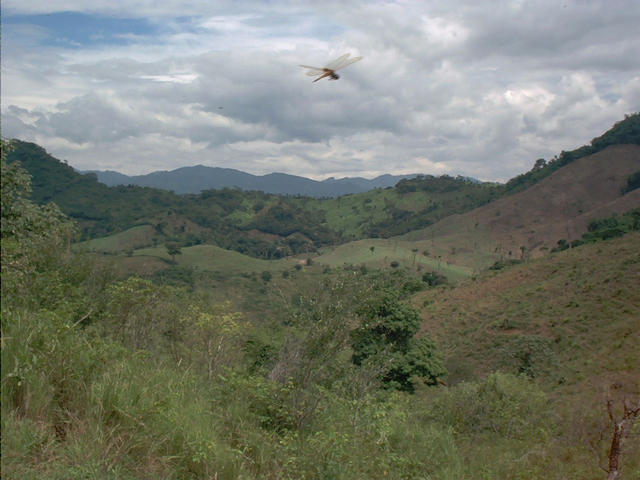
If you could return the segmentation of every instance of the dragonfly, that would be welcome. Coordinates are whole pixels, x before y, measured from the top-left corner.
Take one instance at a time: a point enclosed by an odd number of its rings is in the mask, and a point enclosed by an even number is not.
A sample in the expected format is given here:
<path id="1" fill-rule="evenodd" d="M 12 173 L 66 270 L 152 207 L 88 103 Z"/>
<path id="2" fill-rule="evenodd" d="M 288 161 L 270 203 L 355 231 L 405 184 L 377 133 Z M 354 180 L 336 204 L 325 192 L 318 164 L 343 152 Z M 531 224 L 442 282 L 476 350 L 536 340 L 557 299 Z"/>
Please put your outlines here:
<path id="1" fill-rule="evenodd" d="M 336 71 L 345 67 L 362 59 L 362 57 L 350 57 L 349 53 L 343 55 L 321 68 L 305 65 L 300 65 L 300 66 L 309 70 L 305 73 L 309 76 L 318 76 L 318 78 L 313 81 L 314 83 L 325 77 L 329 77 L 329 80 L 337 80 L 341 77 L 336 73 Z"/>

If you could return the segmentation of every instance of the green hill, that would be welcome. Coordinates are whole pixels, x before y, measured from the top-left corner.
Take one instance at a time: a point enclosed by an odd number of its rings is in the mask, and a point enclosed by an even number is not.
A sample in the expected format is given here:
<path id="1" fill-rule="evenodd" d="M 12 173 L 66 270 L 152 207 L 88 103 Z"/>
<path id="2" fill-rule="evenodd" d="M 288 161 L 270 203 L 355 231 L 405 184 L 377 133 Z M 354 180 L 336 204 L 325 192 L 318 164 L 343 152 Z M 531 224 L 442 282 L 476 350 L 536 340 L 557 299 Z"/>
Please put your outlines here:
<path id="1" fill-rule="evenodd" d="M 467 212 L 535 185 L 559 170 L 587 156 L 610 149 L 612 145 L 640 144 L 640 114 L 632 114 L 587 145 L 571 152 L 562 152 L 559 157 L 550 161 L 538 160 L 532 170 L 502 185 L 477 183 L 464 178 L 420 176 L 400 181 L 394 188 L 379 189 L 332 199 L 268 195 L 260 192 L 245 192 L 229 189 L 204 191 L 199 195 L 177 195 L 164 190 L 129 186 L 108 187 L 98 182 L 94 174 L 81 175 L 65 164 L 47 154 L 40 146 L 15 140 L 8 156 L 9 161 L 19 161 L 33 177 L 33 199 L 40 204 L 53 201 L 68 215 L 77 221 L 84 240 L 121 232 L 137 225 L 148 224 L 158 227 L 171 222 L 169 216 L 174 215 L 199 227 L 186 233 L 175 229 L 167 234 L 159 230 L 157 242 L 178 241 L 187 246 L 199 243 L 210 243 L 261 258 L 274 258 L 315 250 L 322 246 L 373 237 L 386 238 L 425 228 L 447 217 Z M 529 219 L 523 218 L 522 225 L 528 229 Z M 608 155 L 598 157 L 602 163 L 608 161 Z M 629 185 L 635 185 L 629 175 Z"/>
<path id="2" fill-rule="evenodd" d="M 13 141 L 7 160 L 19 162 L 33 177 L 33 199 L 39 204 L 54 202 L 68 215 L 78 223 L 83 241 L 118 233 L 146 223 L 156 229 L 157 237 L 153 242 L 177 241 L 186 246 L 201 243 L 210 243 L 257 257 L 269 259 L 315 250 L 324 245 L 334 245 L 349 239 L 373 236 L 386 237 L 426 225 L 452 213 L 459 213 L 486 202 L 493 196 L 494 188 L 459 178 L 441 177 L 420 177 L 395 189 L 384 189 L 332 199 L 280 196 L 229 189 L 205 191 L 198 195 L 177 195 L 169 191 L 132 186 L 108 187 L 98 182 L 94 174 L 81 175 L 65 164 L 47 154 L 41 147 L 27 142 Z M 131 246 L 123 244 L 123 250 Z"/>
<path id="3" fill-rule="evenodd" d="M 120 255 L 86 255 L 69 248 L 69 221 L 54 208 L 36 205 L 27 198 L 28 175 L 2 161 L 2 478 L 271 479 L 293 478 L 482 480 L 489 478 L 590 480 L 604 476 L 599 470 L 611 444 L 607 399 L 612 401 L 611 417 L 620 416 L 621 402 L 639 400 L 640 233 L 605 239 L 637 227 L 637 214 L 590 223 L 590 235 L 603 240 L 484 271 L 452 286 L 410 278 L 417 268 L 469 272 L 452 261 L 459 255 L 474 258 L 484 247 L 466 252 L 446 251 L 432 231 L 417 239 L 372 239 L 346 244 L 302 264 L 300 259 L 263 260 L 204 244 L 182 247 L 173 259 L 163 244 Z M 82 247 L 109 252 L 204 227 L 174 211 L 163 223 L 142 225 Z M 559 170 L 537 185 L 552 192 L 572 165 L 598 164 L 613 151 L 636 152 L 626 147 L 610 147 Z M 634 479 L 640 472 L 638 437 L 633 430 L 620 454 L 624 475 Z M 592 212 L 635 195 L 618 171 L 602 195 L 624 184 L 624 192 Z M 274 201 L 282 235 L 291 226 L 295 214 Z M 255 217 L 230 209 L 236 220 L 257 227 Z M 142 268 L 155 281 L 125 274 L 126 267 Z M 177 275 L 196 277 L 190 289 L 178 286 Z M 464 223 L 469 239 L 477 235 L 475 224 Z M 445 218 L 431 227 L 455 229 Z M 113 272 L 105 259 L 113 259 L 122 270 Z"/>

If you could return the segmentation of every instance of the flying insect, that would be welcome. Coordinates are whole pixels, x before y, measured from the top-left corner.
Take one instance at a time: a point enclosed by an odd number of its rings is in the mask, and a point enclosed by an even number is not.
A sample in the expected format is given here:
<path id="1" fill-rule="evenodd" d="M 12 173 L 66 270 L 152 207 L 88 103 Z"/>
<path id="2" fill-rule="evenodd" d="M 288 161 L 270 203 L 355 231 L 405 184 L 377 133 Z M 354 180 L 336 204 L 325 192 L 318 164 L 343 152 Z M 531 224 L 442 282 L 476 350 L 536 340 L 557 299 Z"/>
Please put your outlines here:
<path id="1" fill-rule="evenodd" d="M 350 57 L 349 52 L 329 63 L 324 67 L 316 67 L 305 65 L 300 65 L 300 66 L 309 70 L 305 73 L 309 76 L 318 76 L 318 78 L 313 81 L 314 83 L 328 76 L 330 80 L 337 80 L 341 77 L 336 72 L 336 71 L 345 67 L 362 59 L 362 57 Z"/>

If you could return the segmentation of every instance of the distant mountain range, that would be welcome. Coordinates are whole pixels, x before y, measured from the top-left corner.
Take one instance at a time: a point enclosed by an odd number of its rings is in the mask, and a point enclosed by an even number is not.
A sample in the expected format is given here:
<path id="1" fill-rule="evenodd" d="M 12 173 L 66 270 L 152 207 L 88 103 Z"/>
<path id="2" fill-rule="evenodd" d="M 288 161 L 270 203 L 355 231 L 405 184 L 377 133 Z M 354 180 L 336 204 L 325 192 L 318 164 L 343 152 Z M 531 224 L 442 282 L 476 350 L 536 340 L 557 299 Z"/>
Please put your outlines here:
<path id="1" fill-rule="evenodd" d="M 131 185 L 159 188 L 172 191 L 178 194 L 198 194 L 203 190 L 229 188 L 238 188 L 242 190 L 255 190 L 267 193 L 287 195 L 301 195 L 315 197 L 335 197 L 348 194 L 365 192 L 377 188 L 393 187 L 401 180 L 415 177 L 419 174 L 395 175 L 385 174 L 372 179 L 357 177 L 348 177 L 337 179 L 332 177 L 322 181 L 318 181 L 298 176 L 281 173 L 275 173 L 259 176 L 229 168 L 198 166 L 184 167 L 169 171 L 157 171 L 145 175 L 129 176 L 113 171 L 86 171 L 81 173 L 93 173 L 97 175 L 98 181 L 108 186 Z"/>

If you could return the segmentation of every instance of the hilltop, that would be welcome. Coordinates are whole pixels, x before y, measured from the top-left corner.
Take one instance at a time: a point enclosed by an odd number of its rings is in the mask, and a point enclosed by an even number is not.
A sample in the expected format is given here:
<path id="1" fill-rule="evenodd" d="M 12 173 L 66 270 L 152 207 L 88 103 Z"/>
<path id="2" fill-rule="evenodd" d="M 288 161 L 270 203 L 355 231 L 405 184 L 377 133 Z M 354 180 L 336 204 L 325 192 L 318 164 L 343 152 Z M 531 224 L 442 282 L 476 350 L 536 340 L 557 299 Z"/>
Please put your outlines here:
<path id="1" fill-rule="evenodd" d="M 487 267 L 497 260 L 514 259 L 543 255 L 556 246 L 558 241 L 570 242 L 581 237 L 592 220 L 623 213 L 639 205 L 637 176 L 640 171 L 640 114 L 633 114 L 587 145 L 546 162 L 539 158 L 530 171 L 504 184 L 482 183 L 461 177 L 420 175 L 400 180 L 394 187 L 324 199 L 301 196 L 285 196 L 235 189 L 207 190 L 197 194 L 178 194 L 157 188 L 130 186 L 109 187 L 99 182 L 95 174 L 80 174 L 35 144 L 15 141 L 8 160 L 20 162 L 33 176 L 33 199 L 41 204 L 53 201 L 80 226 L 82 240 L 112 236 L 98 243 L 103 251 L 118 253 L 175 242 L 184 247 L 208 244 L 264 259 L 276 259 L 293 255 L 322 253 L 320 260 L 332 265 L 355 262 L 356 257 L 376 268 L 395 261 L 418 268 L 449 267 L 454 276 L 467 275 Z M 125 233 L 137 228 L 135 236 Z M 377 247 L 369 239 L 378 239 Z"/>
<path id="2" fill-rule="evenodd" d="M 172 191 L 178 194 L 198 194 L 204 190 L 232 188 L 248 191 L 258 191 L 280 195 L 301 195 L 313 197 L 335 197 L 348 194 L 365 192 L 373 189 L 391 187 L 401 180 L 414 177 L 418 174 L 406 175 L 382 175 L 372 179 L 358 177 L 330 178 L 320 181 L 298 176 L 276 172 L 260 176 L 251 174 L 234 169 L 196 165 L 197 166 L 183 167 L 169 171 L 156 171 L 145 175 L 129 176 L 113 171 L 89 171 L 80 173 L 94 173 L 97 177 L 98 181 L 108 186 L 131 185 L 159 188 Z"/>

